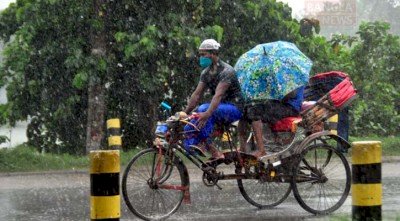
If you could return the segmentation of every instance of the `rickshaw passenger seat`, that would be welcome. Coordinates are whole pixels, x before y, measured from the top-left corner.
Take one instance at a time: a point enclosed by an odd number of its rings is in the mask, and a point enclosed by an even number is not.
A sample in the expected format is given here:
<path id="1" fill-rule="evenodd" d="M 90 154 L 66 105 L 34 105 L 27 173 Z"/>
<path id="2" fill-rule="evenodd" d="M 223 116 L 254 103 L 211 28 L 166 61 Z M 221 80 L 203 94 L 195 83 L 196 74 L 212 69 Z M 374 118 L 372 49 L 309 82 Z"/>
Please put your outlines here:
<path id="1" fill-rule="evenodd" d="M 301 111 L 302 111 L 306 110 L 312 107 L 316 104 L 316 101 L 304 101 L 302 102 Z"/>
<path id="2" fill-rule="evenodd" d="M 271 130 L 275 132 L 295 132 L 296 128 L 295 125 L 302 120 L 301 116 L 290 116 L 292 117 L 287 117 L 282 119 L 278 121 L 273 125 L 271 126 Z"/>

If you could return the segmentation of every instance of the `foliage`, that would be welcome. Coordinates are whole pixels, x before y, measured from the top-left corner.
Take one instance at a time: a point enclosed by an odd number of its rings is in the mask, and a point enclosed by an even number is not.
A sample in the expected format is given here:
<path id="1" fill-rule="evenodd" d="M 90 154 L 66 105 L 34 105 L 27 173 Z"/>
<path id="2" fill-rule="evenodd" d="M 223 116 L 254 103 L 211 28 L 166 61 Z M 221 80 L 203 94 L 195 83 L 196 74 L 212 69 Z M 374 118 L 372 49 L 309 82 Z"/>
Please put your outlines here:
<path id="1" fill-rule="evenodd" d="M 86 171 L 89 166 L 89 157 L 85 156 L 78 156 L 67 154 L 60 154 L 42 153 L 38 152 L 35 148 L 27 145 L 20 145 L 16 147 L 9 149 L 0 149 L 0 173 L 5 172 L 19 172 L 42 171 L 70 170 L 79 170 Z M 130 151 L 120 153 L 120 162 L 123 167 L 127 164 L 138 151 L 138 148 Z"/>
<path id="2" fill-rule="evenodd" d="M 65 152 L 74 152 L 83 146 L 85 131 L 83 125 L 85 121 L 86 91 L 78 89 L 71 83 L 76 74 L 88 69 L 90 62 L 90 57 L 84 55 L 88 49 L 87 33 L 82 31 L 91 24 L 87 14 L 87 8 L 84 4 L 76 2 L 67 3 L 63 1 L 37 1 L 25 0 L 18 1 L 1 13 L 1 35 L 5 40 L 13 39 L 6 44 L 4 52 L 4 63 L 0 76 L 8 82 L 7 91 L 8 102 L 6 106 L 6 110 L 8 121 L 12 125 L 18 120 L 25 120 L 31 118 L 27 133 L 30 144 L 45 150 L 59 152 L 62 146 L 67 146 L 71 148 Z M 14 21 L 18 26 L 12 25 Z M 63 145 L 59 145 L 61 140 Z"/>
<path id="3" fill-rule="evenodd" d="M 324 19 L 329 24 L 321 26 L 321 34 L 329 38 L 331 37 L 332 33 L 338 33 L 350 35 L 355 35 L 362 22 L 387 21 L 391 26 L 391 33 L 398 35 L 400 34 L 400 23 L 398 22 L 400 19 L 400 5 L 398 0 L 341 0 L 337 1 L 321 1 L 318 3 L 323 3 L 324 10 L 313 15 L 323 23 Z"/>
<path id="4" fill-rule="evenodd" d="M 72 170 L 87 170 L 89 163 L 89 158 L 86 156 L 76 156 L 68 154 L 57 154 L 39 153 L 35 148 L 25 145 L 20 145 L 15 148 L 7 149 L 0 149 L 0 172 L 12 172 L 37 171 Z M 400 137 L 393 137 L 350 137 L 350 142 L 357 141 L 374 140 L 372 141 L 380 140 L 382 143 L 382 152 L 383 156 L 399 156 L 398 148 L 400 144 Z M 120 158 L 121 166 L 124 167 L 140 149 L 132 149 L 134 150 L 120 152 Z"/>
<path id="5" fill-rule="evenodd" d="M 314 73 L 323 72 L 330 70 L 339 70 L 349 74 L 358 90 L 358 97 L 353 104 L 351 109 L 351 134 L 361 136 L 373 134 L 386 136 L 389 135 L 398 135 L 400 128 L 400 97 L 400 93 L 397 85 L 399 85 L 400 64 L 398 61 L 400 57 L 400 37 L 389 33 L 390 27 L 388 23 L 382 22 L 369 22 L 360 24 L 357 36 L 334 35 L 329 42 L 323 37 L 319 36 L 303 39 L 300 43 L 302 50 L 307 52 L 307 55 L 313 59 L 314 65 L 313 69 Z"/>
<path id="6" fill-rule="evenodd" d="M 9 141 L 9 138 L 7 136 L 1 135 L 0 136 L 0 144 L 5 143 Z"/>
<path id="7" fill-rule="evenodd" d="M 320 24 L 319 20 L 315 19 L 312 19 L 304 18 L 300 20 L 300 26 L 301 24 L 300 30 L 300 34 L 303 36 L 307 36 L 309 37 L 313 35 L 313 29 L 316 34 L 318 34 L 320 31 Z"/>
<path id="8" fill-rule="evenodd" d="M 71 170 L 87 168 L 89 164 L 89 161 L 87 157 L 76 157 L 71 155 L 65 154 L 58 155 L 50 154 L 40 153 L 35 149 L 31 147 L 25 145 L 21 145 L 11 149 L 0 149 L 0 172 L 13 172 L 36 171 L 67 170 Z"/>
<path id="9" fill-rule="evenodd" d="M 270 0 L 244 1 L 163 1 L 107 1 L 106 22 L 101 22 L 91 17 L 92 6 L 89 2 L 53 0 L 38 1 L 28 0 L 19 0 L 3 11 L 0 18 L 0 37 L 5 40 L 11 40 L 6 44 L 4 63 L 0 73 L 1 79 L 6 79 L 8 99 L 7 110 L 7 119 L 11 124 L 18 120 L 32 119 L 28 129 L 28 138 L 30 144 L 46 151 L 61 152 L 82 153 L 85 138 L 88 78 L 104 79 L 104 86 L 107 90 L 107 118 L 121 117 L 125 147 L 133 147 L 151 139 L 159 103 L 165 99 L 174 106 L 174 110 L 180 110 L 196 85 L 200 71 L 196 57 L 197 47 L 204 38 L 215 38 L 223 43 L 222 58 L 233 65 L 241 53 L 259 43 L 277 40 L 286 40 L 295 41 L 300 38 L 298 23 L 291 18 L 291 9 L 286 5 Z M 88 27 L 105 27 L 109 47 L 105 59 L 97 60 L 91 56 L 90 31 Z"/>
<path id="10" fill-rule="evenodd" d="M 14 124 L 17 120 L 30 120 L 27 132 L 30 145 L 37 147 L 42 151 L 60 153 L 84 153 L 88 103 L 88 88 L 91 81 L 100 82 L 106 91 L 107 118 L 121 117 L 124 148 L 130 149 L 151 140 L 158 114 L 159 103 L 164 100 L 173 105 L 173 111 L 180 111 L 196 85 L 201 70 L 197 64 L 197 47 L 204 38 L 215 38 L 222 43 L 221 58 L 233 65 L 241 54 L 260 43 L 282 40 L 295 42 L 305 54 L 314 61 L 313 73 L 335 70 L 341 70 L 350 74 L 360 91 L 361 97 L 354 109 L 355 132 L 360 133 L 379 132 L 393 134 L 398 126 L 399 95 L 395 75 L 398 71 L 398 38 L 388 34 L 385 25 L 373 24 L 361 26 L 359 34 L 361 39 L 350 48 L 344 45 L 344 40 L 339 38 L 332 42 L 319 35 L 300 35 L 300 23 L 291 18 L 291 10 L 287 5 L 271 0 L 239 1 L 184 0 L 166 1 L 106 1 L 105 20 L 99 20 L 94 18 L 92 1 L 62 0 L 18 0 L 0 14 L 0 38 L 6 41 L 3 63 L 0 67 L 0 85 L 7 85 L 8 103 L 0 106 L 1 112 L 0 123 Z M 106 30 L 107 52 L 105 57 L 95 58 L 92 54 L 91 29 Z M 377 119 L 372 126 L 369 119 Z M 314 23 L 313 27 L 317 32 L 319 27 Z M 384 100 L 384 105 L 378 105 Z"/>
<path id="11" fill-rule="evenodd" d="M 391 136 L 387 137 L 377 136 L 372 136 L 370 137 L 350 137 L 350 142 L 361 141 L 381 141 L 382 147 L 382 155 L 385 156 L 399 156 L 399 151 L 398 151 L 400 144 L 400 137 L 398 136 Z"/>
<path id="12" fill-rule="evenodd" d="M 360 21 L 385 21 L 391 24 L 391 32 L 398 35 L 400 34 L 400 25 L 398 21 L 400 20 L 400 2 L 397 0 L 361 0 L 357 2 L 357 15 Z"/>
<path id="13" fill-rule="evenodd" d="M 400 127 L 400 91 L 398 86 L 400 82 L 398 77 L 400 73 L 400 63 L 398 62 L 400 57 L 400 40 L 399 36 L 395 36 L 388 33 L 390 27 L 388 23 L 380 22 L 375 22 L 371 23 L 362 23 L 358 32 L 361 41 L 351 49 L 351 60 L 355 61 L 351 71 L 353 75 L 353 79 L 359 90 L 359 98 L 356 102 L 354 110 L 354 128 L 356 133 L 361 135 L 370 134 L 374 134 L 383 135 L 387 134 L 392 135 L 398 134 Z"/>

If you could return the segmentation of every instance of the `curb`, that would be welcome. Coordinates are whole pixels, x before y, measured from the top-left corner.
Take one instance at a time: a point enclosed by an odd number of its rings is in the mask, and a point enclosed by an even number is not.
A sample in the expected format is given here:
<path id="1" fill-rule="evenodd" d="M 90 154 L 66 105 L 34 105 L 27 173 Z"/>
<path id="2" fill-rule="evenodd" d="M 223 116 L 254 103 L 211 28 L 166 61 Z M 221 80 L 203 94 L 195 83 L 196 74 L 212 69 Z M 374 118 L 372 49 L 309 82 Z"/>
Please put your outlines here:
<path id="1" fill-rule="evenodd" d="M 0 177 L 20 176 L 27 176 L 44 175 L 48 174 L 50 175 L 54 175 L 73 174 L 89 174 L 89 171 L 87 170 L 81 169 L 83 170 L 61 170 L 47 171 L 43 171 L 25 172 L 0 172 Z"/>
<path id="2" fill-rule="evenodd" d="M 400 162 L 400 156 L 384 156 L 386 157 L 382 157 L 382 163 L 395 163 Z"/>
<path id="3" fill-rule="evenodd" d="M 82 169 L 78 170 L 62 170 L 44 171 L 24 172 L 0 172 L 0 177 L 19 176 L 41 175 L 52 174 L 50 175 L 55 175 L 60 174 L 58 175 L 67 174 L 88 174 L 89 176 L 89 170 L 87 169 Z M 382 157 L 382 163 L 400 163 L 400 156 L 384 156 L 386 157 Z M 349 163 L 350 165 L 352 160 L 347 157 L 346 157 Z M 121 167 L 121 171 L 123 171 L 123 167 Z"/>

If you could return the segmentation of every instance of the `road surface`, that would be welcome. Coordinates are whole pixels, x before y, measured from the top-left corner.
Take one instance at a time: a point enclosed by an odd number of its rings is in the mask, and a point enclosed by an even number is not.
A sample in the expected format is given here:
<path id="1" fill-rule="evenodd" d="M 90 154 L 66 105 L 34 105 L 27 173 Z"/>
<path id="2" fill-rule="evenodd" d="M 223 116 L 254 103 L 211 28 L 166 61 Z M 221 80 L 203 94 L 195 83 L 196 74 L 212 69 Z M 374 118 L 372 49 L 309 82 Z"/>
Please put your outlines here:
<path id="1" fill-rule="evenodd" d="M 62 172 L 0 174 L 0 220 L 44 220 L 48 221 L 71 220 L 90 220 L 90 210 L 89 206 L 90 192 L 90 182 L 88 172 L 82 172 L 64 171 Z M 331 216 L 314 216 L 302 209 L 291 194 L 286 201 L 274 209 L 266 210 L 259 210 L 252 206 L 243 199 L 234 181 L 221 181 L 222 190 L 212 187 L 207 187 L 198 181 L 200 177 L 190 176 L 192 205 L 183 205 L 169 220 L 194 220 L 198 221 L 215 220 L 245 220 L 249 221 L 268 220 L 351 220 L 351 196 L 349 196 L 344 205 Z M 400 220 L 400 209 L 400 161 L 383 163 L 383 220 Z M 139 220 L 128 211 L 122 200 L 122 213 L 121 220 Z"/>

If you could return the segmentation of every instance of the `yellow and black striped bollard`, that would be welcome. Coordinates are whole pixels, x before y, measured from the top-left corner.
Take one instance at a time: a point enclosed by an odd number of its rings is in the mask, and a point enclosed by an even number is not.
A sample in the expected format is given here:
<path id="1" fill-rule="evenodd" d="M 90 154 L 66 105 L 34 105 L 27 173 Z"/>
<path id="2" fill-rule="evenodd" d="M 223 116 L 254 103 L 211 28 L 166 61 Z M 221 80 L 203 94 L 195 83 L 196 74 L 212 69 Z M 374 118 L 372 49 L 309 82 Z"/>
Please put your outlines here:
<path id="1" fill-rule="evenodd" d="M 354 141 L 352 151 L 352 216 L 353 220 L 382 220 L 382 177 L 381 172 L 382 168 L 381 164 L 382 154 L 381 142 L 377 141 L 362 141 L 360 142 L 355 142 Z"/>
<path id="2" fill-rule="evenodd" d="M 338 124 L 338 114 L 337 114 L 333 116 L 328 119 L 327 123 L 328 125 L 327 124 L 327 129 L 331 132 L 336 135 L 338 134 L 337 130 Z"/>
<path id="3" fill-rule="evenodd" d="M 122 139 L 120 133 L 120 120 L 116 118 L 114 119 L 107 120 L 108 139 L 108 143 L 109 149 L 112 149 L 117 150 L 121 149 L 122 143 Z"/>
<path id="4" fill-rule="evenodd" d="M 102 150 L 98 151 L 90 151 L 90 161 L 91 165 L 90 172 L 91 193 L 90 204 L 90 212 L 91 220 L 119 220 L 120 216 L 120 196 L 119 183 L 120 161 L 120 155 L 119 150 Z"/>

